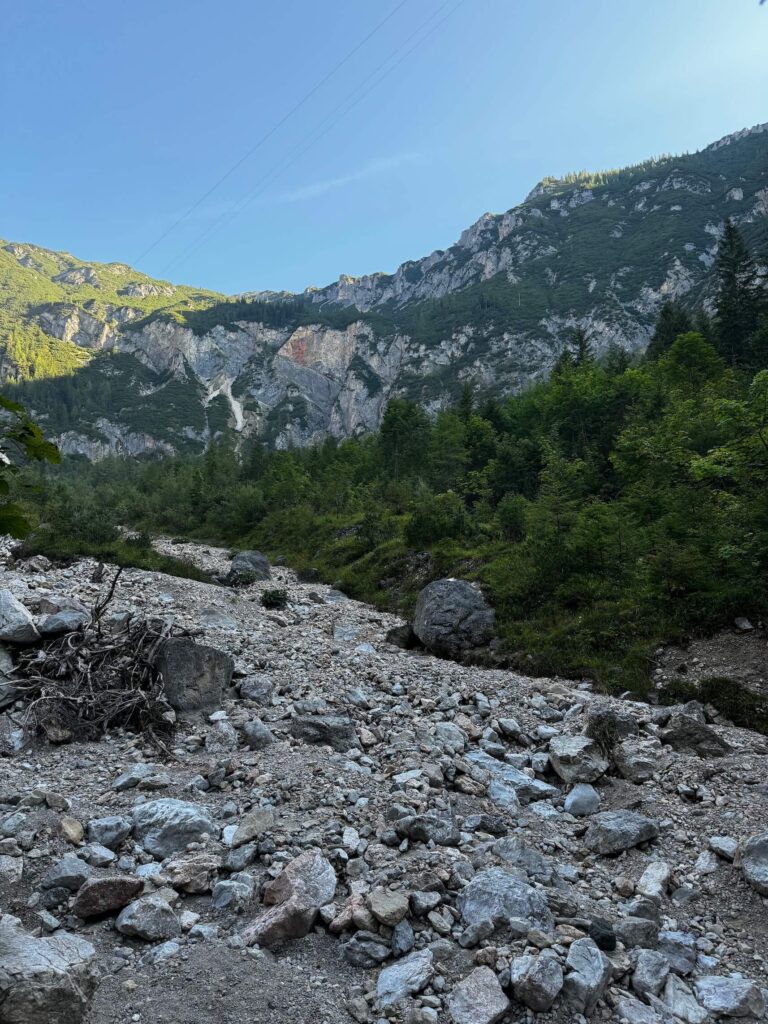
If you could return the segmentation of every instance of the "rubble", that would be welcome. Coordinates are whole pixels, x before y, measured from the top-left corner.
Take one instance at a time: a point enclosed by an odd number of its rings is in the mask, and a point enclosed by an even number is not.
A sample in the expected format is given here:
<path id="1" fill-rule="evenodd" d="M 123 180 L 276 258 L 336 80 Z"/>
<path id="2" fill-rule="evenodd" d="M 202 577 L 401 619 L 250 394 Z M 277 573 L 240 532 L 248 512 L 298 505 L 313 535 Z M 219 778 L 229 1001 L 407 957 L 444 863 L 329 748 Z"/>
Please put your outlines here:
<path id="1" fill-rule="evenodd" d="M 0 761 L 0 901 L 18 920 L 0 918 L 0 1019 L 38 1024 L 105 1024 L 133 1018 L 179 1024 L 192 1012 L 189 993 L 199 983 L 213 993 L 201 1016 L 252 1020 L 254 999 L 269 991 L 274 1024 L 304 1019 L 363 1024 L 480 1024 L 524 1020 L 532 1024 L 664 1024 L 765 1017 L 766 946 L 768 743 L 695 705 L 664 709 L 594 693 L 587 684 L 456 664 L 388 642 L 399 621 L 275 565 L 271 582 L 245 583 L 235 589 L 126 569 L 115 591 L 113 614 L 177 625 L 194 666 L 201 633 L 225 675 L 189 688 L 179 673 L 178 722 L 164 755 L 142 730 L 119 727 L 63 745 L 23 735 L 24 698 L 16 693 L 0 711 L 0 737 L 22 734 Z M 86 559 L 67 568 L 47 564 L 34 573 L 0 564 L 0 584 L 39 620 L 44 615 L 94 606 L 100 595 Z M 222 580 L 230 568 L 227 552 L 192 545 L 172 545 Z M 261 606 L 260 593 L 271 584 L 289 592 L 288 606 L 276 616 Z M 32 958 L 26 974 L 5 935 Z M 151 1000 L 172 991 L 161 1014 Z M 10 659 L 31 648 L 15 644 Z"/>

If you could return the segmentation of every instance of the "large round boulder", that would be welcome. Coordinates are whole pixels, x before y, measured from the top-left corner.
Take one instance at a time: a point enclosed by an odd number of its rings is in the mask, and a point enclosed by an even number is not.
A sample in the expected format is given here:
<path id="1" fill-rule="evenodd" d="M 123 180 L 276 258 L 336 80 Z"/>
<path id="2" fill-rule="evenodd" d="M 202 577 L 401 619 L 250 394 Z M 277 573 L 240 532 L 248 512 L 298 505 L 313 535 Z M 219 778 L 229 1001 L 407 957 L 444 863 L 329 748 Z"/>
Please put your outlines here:
<path id="1" fill-rule="evenodd" d="M 250 550 L 238 552 L 233 558 L 226 581 L 231 586 L 243 586 L 258 581 L 266 581 L 272 578 L 270 563 L 264 554 L 257 551 Z"/>
<path id="2" fill-rule="evenodd" d="M 448 578 L 435 581 L 423 589 L 418 599 L 414 616 L 413 629 L 420 642 L 431 652 L 442 657 L 458 659 L 487 645 L 495 636 L 495 613 L 485 600 L 479 589 L 467 581 Z"/>

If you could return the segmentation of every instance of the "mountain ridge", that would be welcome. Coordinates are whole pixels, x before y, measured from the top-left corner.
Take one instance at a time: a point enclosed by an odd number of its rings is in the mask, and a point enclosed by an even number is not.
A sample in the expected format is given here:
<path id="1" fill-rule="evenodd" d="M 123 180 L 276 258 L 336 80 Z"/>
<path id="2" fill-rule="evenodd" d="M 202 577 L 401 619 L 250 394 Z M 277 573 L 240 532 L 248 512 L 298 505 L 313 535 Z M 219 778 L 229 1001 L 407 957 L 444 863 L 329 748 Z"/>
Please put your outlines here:
<path id="1" fill-rule="evenodd" d="M 376 429 L 389 398 L 404 394 L 437 411 L 468 381 L 481 391 L 515 392 L 548 371 L 578 325 L 589 332 L 598 355 L 614 344 L 633 352 L 647 343 L 658 308 L 668 297 L 705 307 L 711 301 L 714 254 L 726 218 L 733 218 L 755 250 L 768 244 L 768 123 L 729 134 L 694 154 L 657 158 L 614 171 L 582 172 L 540 181 L 522 203 L 500 214 L 483 213 L 450 248 L 401 264 L 393 274 L 343 275 L 333 284 L 299 293 L 255 292 L 233 297 L 154 279 L 121 263 L 94 264 L 25 243 L 0 242 L 0 374 L 25 399 L 66 453 L 90 458 L 155 451 L 201 450 L 220 431 L 259 437 L 281 448 Z"/>

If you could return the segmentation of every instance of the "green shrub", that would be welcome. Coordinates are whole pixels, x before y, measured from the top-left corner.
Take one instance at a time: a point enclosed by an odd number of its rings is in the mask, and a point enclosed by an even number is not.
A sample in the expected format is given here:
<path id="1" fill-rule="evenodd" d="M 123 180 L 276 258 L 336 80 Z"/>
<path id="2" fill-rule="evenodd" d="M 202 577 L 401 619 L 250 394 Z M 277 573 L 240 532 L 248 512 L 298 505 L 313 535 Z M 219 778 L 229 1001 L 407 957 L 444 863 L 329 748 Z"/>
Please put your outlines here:
<path id="1" fill-rule="evenodd" d="M 263 591 L 261 597 L 261 604 L 265 609 L 276 610 L 281 610 L 286 608 L 288 604 L 288 592 L 284 589 L 277 588 Z"/>

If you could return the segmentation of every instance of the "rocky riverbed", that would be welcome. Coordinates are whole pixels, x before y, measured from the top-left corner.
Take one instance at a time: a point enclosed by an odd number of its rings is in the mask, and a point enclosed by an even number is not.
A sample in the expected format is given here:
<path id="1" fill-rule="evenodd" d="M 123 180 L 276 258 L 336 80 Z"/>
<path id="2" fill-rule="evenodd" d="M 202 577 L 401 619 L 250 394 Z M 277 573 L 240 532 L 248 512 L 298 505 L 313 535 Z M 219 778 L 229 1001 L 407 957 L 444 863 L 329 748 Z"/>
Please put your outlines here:
<path id="1" fill-rule="evenodd" d="M 768 916 L 768 741 L 695 705 L 662 709 L 601 696 L 582 683 L 467 667 L 393 646 L 385 638 L 401 621 L 274 567 L 271 580 L 236 589 L 127 569 L 118 583 L 109 614 L 116 630 L 125 615 L 168 617 L 232 659 L 233 683 L 209 706 L 181 710 L 170 759 L 136 733 L 114 731 L 98 742 L 22 743 L 23 708 L 5 683 L 0 738 L 0 1021 L 15 1024 L 159 1024 L 407 1021 L 411 1024 L 610 1021 L 648 1024 L 765 1018 Z M 38 559 L 16 565 L 6 558 L 0 569 L 0 587 L 30 610 L 34 629 L 48 616 L 91 606 L 110 582 L 94 583 L 92 560 L 63 569 Z M 224 550 L 159 542 L 163 548 L 225 578 L 231 561 Z M 288 590 L 289 604 L 279 612 L 261 607 L 261 593 L 277 587 Z M 194 703 L 204 705 L 213 691 L 197 689 Z"/>

